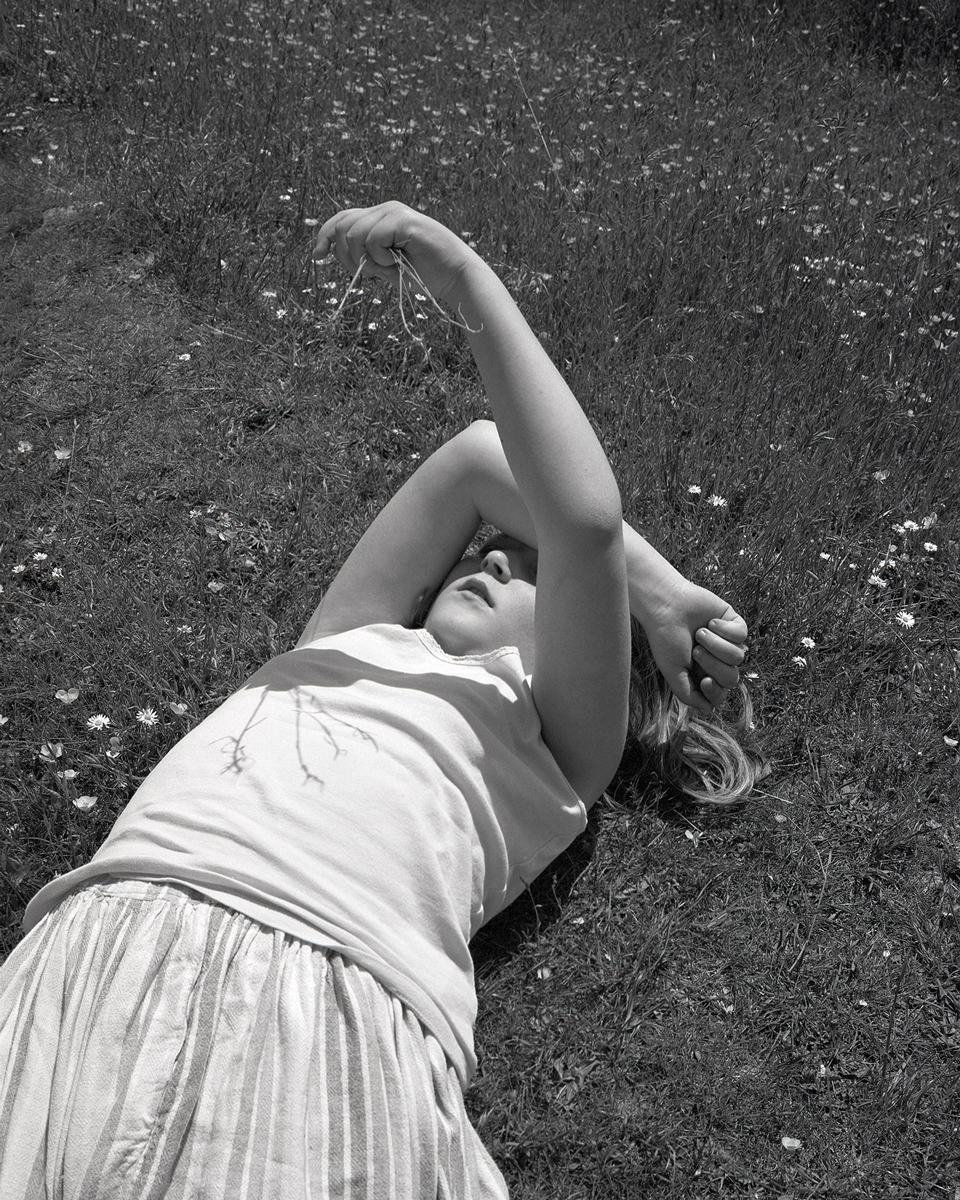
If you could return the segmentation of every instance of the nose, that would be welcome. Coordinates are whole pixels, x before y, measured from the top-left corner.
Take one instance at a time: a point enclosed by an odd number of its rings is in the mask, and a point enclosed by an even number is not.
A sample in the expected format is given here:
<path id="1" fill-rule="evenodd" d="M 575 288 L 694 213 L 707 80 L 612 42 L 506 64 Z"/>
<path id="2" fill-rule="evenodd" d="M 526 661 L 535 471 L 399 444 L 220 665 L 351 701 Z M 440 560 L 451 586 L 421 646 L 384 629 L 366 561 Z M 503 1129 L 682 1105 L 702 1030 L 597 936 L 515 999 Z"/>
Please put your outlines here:
<path id="1" fill-rule="evenodd" d="M 492 549 L 484 557 L 481 564 L 481 570 L 493 576 L 498 582 L 507 583 L 511 578 L 510 566 L 508 557 L 504 551 L 497 549 Z"/>

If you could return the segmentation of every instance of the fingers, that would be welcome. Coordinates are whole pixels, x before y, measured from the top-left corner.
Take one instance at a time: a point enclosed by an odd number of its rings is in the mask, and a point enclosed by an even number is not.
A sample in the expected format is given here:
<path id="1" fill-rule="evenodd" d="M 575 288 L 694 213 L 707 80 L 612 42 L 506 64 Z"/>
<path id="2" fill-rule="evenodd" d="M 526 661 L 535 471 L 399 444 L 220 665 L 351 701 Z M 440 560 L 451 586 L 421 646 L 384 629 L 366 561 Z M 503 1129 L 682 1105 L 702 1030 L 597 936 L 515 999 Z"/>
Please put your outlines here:
<path id="1" fill-rule="evenodd" d="M 746 657 L 746 647 L 741 643 L 731 641 L 714 630 L 719 625 L 726 633 L 727 629 L 737 637 L 746 636 L 746 624 L 738 617 L 731 621 L 710 621 L 710 628 L 701 628 L 696 631 L 692 658 L 703 677 L 700 681 L 700 691 L 713 707 L 724 702 L 728 691 L 737 687 L 740 681 L 739 669 Z"/>
<path id="2" fill-rule="evenodd" d="M 338 242 L 341 232 L 345 232 L 353 222 L 364 210 L 355 208 L 343 210 L 327 220 L 321 227 L 318 232 L 313 254 L 314 260 L 319 261 L 327 257 Z"/>
<path id="3" fill-rule="evenodd" d="M 710 654 L 699 645 L 693 649 L 693 661 L 705 675 L 721 687 L 728 690 L 737 687 L 739 680 L 739 671 L 738 666 L 727 663 Z"/>
<path id="4" fill-rule="evenodd" d="M 741 644 L 746 641 L 748 634 L 748 628 L 745 620 L 729 606 L 727 612 L 723 618 L 712 619 L 709 623 L 708 628 L 726 640 L 737 644 Z"/>
<path id="5" fill-rule="evenodd" d="M 742 664 L 746 656 L 746 647 L 741 643 L 732 642 L 728 639 L 713 632 L 712 628 L 701 628 L 696 631 L 695 638 L 700 647 L 715 659 L 733 666 L 738 666 Z"/>
<path id="6" fill-rule="evenodd" d="M 700 689 L 707 702 L 707 712 L 723 704 L 727 696 L 727 690 L 711 677 L 707 676 L 701 680 Z M 702 707 L 699 711 L 705 711 Z"/>
<path id="7" fill-rule="evenodd" d="M 318 234 L 313 254 L 315 260 L 322 260 L 332 251 L 343 267 L 350 273 L 360 271 L 364 277 L 375 276 L 395 285 L 399 276 L 393 249 L 400 231 L 398 227 L 399 205 L 380 205 L 366 209 L 347 209 L 335 215 L 322 226 Z"/>
<path id="8" fill-rule="evenodd" d="M 670 681 L 671 689 L 676 697 L 684 704 L 706 715 L 710 715 L 714 703 L 701 693 L 702 681 L 699 676 L 699 672 L 695 668 L 693 672 L 682 670 Z"/>

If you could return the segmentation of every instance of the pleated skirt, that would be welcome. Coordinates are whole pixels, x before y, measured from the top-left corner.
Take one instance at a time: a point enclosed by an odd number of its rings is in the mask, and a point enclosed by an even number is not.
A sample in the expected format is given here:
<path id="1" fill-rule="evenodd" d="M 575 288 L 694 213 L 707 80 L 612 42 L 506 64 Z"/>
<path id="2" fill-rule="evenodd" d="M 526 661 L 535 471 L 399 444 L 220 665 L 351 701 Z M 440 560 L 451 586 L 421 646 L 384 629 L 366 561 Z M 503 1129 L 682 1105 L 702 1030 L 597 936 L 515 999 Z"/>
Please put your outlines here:
<path id="1" fill-rule="evenodd" d="M 466 1116 L 459 1078 L 434 1037 L 366 971 L 340 956 L 272 930 L 180 886 L 120 880 L 86 885 L 70 895 L 29 933 L 0 970 L 0 1197 L 7 1200 L 493 1200 L 508 1195 L 502 1177 Z"/>

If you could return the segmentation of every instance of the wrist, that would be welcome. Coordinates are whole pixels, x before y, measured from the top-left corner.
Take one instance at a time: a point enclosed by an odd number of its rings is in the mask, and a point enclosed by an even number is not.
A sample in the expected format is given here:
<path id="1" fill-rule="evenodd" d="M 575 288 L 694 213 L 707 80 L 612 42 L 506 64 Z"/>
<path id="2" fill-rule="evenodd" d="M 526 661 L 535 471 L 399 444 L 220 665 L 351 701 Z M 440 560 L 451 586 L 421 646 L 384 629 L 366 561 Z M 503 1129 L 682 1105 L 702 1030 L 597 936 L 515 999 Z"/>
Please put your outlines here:
<path id="1" fill-rule="evenodd" d="M 664 613 L 674 610 L 679 599 L 690 585 L 688 580 L 639 534 L 624 522 L 624 541 L 627 570 L 629 601 L 631 614 L 646 628 L 648 623 L 662 620 Z"/>
<path id="2" fill-rule="evenodd" d="M 494 271 L 476 251 L 462 243 L 462 252 L 449 282 L 440 299 L 464 316 L 475 315 L 484 307 L 485 299 L 491 288 L 505 291 L 504 286 Z"/>

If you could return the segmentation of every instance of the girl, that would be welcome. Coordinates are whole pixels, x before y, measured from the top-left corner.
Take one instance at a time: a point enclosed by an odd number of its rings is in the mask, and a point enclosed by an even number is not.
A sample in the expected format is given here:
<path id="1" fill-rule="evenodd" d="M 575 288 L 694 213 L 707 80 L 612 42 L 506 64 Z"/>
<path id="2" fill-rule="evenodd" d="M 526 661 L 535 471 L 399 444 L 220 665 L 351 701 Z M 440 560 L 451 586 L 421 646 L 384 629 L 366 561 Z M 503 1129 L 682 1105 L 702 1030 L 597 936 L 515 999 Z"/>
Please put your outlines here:
<path id="1" fill-rule="evenodd" d="M 377 517 L 338 573 L 294 650 L 271 661 L 169 753 L 139 788 L 92 862 L 46 885 L 27 908 L 25 937 L 0 974 L 0 1194 L 6 1200 L 196 1200 L 417 1199 L 506 1196 L 504 1181 L 465 1117 L 462 1095 L 475 1068 L 472 1033 L 476 1004 L 468 942 L 478 927 L 513 899 L 585 827 L 586 809 L 607 786 L 620 760 L 628 726 L 632 611 L 668 684 L 687 708 L 707 714 L 738 682 L 746 625 L 722 599 L 687 582 L 622 521 L 618 489 L 591 425 L 493 271 L 450 230 L 397 202 L 335 215 L 319 232 L 315 254 L 397 285 L 408 270 L 460 316 L 484 380 L 495 421 L 472 424 L 426 461 Z M 503 533 L 463 558 L 483 521 Z"/>

